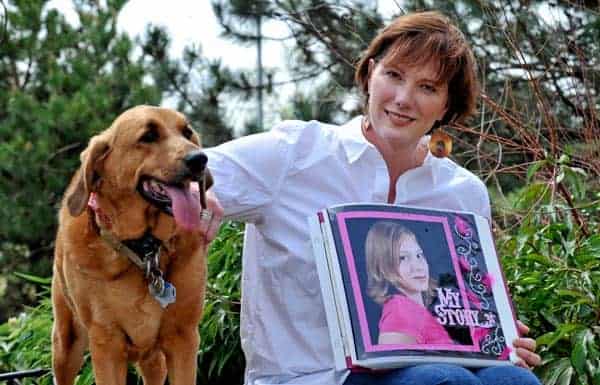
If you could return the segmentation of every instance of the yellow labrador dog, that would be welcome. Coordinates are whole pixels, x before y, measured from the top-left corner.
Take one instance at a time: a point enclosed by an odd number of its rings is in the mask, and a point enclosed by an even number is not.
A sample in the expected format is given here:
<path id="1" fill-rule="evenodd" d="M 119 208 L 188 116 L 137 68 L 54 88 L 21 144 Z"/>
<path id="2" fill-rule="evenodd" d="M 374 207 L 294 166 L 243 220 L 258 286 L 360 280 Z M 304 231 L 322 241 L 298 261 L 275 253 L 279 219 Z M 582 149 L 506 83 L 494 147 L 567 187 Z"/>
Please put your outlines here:
<path id="1" fill-rule="evenodd" d="M 196 378 L 196 356 L 199 344 L 198 324 L 201 317 L 205 286 L 207 243 L 198 231 L 205 190 L 212 182 L 206 166 L 207 158 L 201 150 L 199 138 L 191 128 L 183 115 L 173 110 L 149 106 L 138 106 L 121 114 L 108 129 L 91 139 L 87 148 L 81 155 L 81 166 L 74 176 L 66 192 L 59 215 L 59 226 L 56 241 L 52 295 L 54 319 L 52 338 L 53 367 L 56 385 L 72 385 L 81 366 L 85 350 L 90 349 L 96 385 L 125 384 L 128 360 L 136 363 L 146 385 L 164 384 L 167 374 L 171 385 L 195 384 Z"/>

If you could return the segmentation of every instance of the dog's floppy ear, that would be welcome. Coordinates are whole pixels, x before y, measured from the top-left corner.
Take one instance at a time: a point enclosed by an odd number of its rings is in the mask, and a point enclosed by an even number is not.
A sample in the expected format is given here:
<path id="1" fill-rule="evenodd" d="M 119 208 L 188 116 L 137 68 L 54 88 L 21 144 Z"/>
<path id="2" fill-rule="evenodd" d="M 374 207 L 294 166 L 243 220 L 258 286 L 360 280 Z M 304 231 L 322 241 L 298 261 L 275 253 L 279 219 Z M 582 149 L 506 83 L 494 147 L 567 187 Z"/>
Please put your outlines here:
<path id="1" fill-rule="evenodd" d="M 92 191 L 95 179 L 100 162 L 107 155 L 110 148 L 108 143 L 104 137 L 98 135 L 92 138 L 87 148 L 81 154 L 81 166 L 73 182 L 70 190 L 67 194 L 67 206 L 71 215 L 76 216 L 80 215 L 85 208 L 88 202 L 89 196 Z"/>

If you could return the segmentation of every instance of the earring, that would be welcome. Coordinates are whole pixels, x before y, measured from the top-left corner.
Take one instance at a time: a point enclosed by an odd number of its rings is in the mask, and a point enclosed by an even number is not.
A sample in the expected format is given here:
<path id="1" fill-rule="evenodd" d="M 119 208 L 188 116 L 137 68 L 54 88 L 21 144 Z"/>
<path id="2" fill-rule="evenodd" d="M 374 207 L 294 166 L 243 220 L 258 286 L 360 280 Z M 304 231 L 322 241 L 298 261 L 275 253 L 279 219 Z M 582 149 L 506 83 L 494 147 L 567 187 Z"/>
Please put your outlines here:
<path id="1" fill-rule="evenodd" d="M 429 150 L 433 155 L 439 158 L 443 158 L 449 156 L 452 150 L 452 138 L 440 127 L 435 129 L 431 135 L 430 139 L 428 144 Z"/>

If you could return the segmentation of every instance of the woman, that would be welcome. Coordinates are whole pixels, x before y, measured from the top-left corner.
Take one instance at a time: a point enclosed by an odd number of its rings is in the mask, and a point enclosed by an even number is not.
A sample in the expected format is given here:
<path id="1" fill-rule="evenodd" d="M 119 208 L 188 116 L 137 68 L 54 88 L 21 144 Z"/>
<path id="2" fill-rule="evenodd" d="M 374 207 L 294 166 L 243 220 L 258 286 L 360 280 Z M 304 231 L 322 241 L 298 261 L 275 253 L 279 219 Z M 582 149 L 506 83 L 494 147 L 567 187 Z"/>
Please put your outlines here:
<path id="1" fill-rule="evenodd" d="M 477 90 L 474 61 L 470 50 L 461 33 L 442 14 L 430 12 L 407 15 L 397 18 L 374 39 L 358 64 L 356 78 L 359 88 L 366 94 L 365 116 L 356 118 L 340 127 L 317 122 L 287 121 L 267 132 L 238 139 L 208 150 L 209 166 L 216 182 L 214 189 L 217 200 L 208 202 L 214 213 L 212 222 L 205 221 L 209 237 L 213 236 L 218 222 L 224 213 L 227 218 L 246 221 L 246 229 L 243 256 L 241 339 L 246 359 L 246 384 L 313 384 L 404 383 L 416 375 L 424 385 L 447 377 L 460 384 L 497 384 L 496 378 L 509 378 L 514 383 L 539 384 L 534 376 L 519 367 L 506 367 L 501 371 L 492 371 L 488 382 L 482 370 L 476 374 L 460 367 L 444 365 L 424 365 L 392 372 L 375 378 L 369 375 L 335 371 L 317 273 L 312 254 L 306 217 L 324 207 L 347 202 L 385 202 L 446 209 L 472 211 L 490 219 L 490 210 L 486 187 L 478 178 L 449 160 L 434 158 L 427 150 L 425 134 L 434 126 L 454 120 L 460 122 L 473 111 Z M 513 343 L 525 366 L 539 363 L 534 340 L 521 338 Z"/>
<path id="2" fill-rule="evenodd" d="M 414 233 L 408 228 L 397 222 L 384 220 L 373 223 L 366 236 L 365 247 L 368 281 L 367 289 L 369 296 L 383 308 L 379 322 L 378 344 L 450 344 L 454 343 L 443 326 L 439 324 L 426 307 L 430 301 L 432 288 L 427 259 Z"/>

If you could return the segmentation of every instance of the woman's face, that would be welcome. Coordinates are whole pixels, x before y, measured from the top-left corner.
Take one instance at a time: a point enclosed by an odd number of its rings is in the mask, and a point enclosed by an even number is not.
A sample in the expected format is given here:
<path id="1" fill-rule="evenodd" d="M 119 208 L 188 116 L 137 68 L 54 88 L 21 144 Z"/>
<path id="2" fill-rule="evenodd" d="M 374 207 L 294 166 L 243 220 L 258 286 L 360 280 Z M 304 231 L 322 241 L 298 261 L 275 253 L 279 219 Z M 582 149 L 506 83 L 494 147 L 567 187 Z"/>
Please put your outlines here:
<path id="1" fill-rule="evenodd" d="M 429 286 L 429 272 L 428 265 L 423 252 L 415 237 L 411 235 L 406 235 L 401 238 L 396 247 L 398 247 L 399 262 L 397 274 L 400 287 L 407 295 L 423 292 L 428 290 Z"/>
<path id="2" fill-rule="evenodd" d="M 393 147 L 402 148 L 415 145 L 421 137 L 427 133 L 436 121 L 442 119 L 447 109 L 448 87 L 446 83 L 440 84 L 436 82 L 436 67 L 433 63 L 423 66 L 412 66 L 396 63 L 387 63 L 385 59 L 375 62 L 372 58 L 369 64 L 369 85 L 368 118 L 379 140 L 383 140 Z"/>

